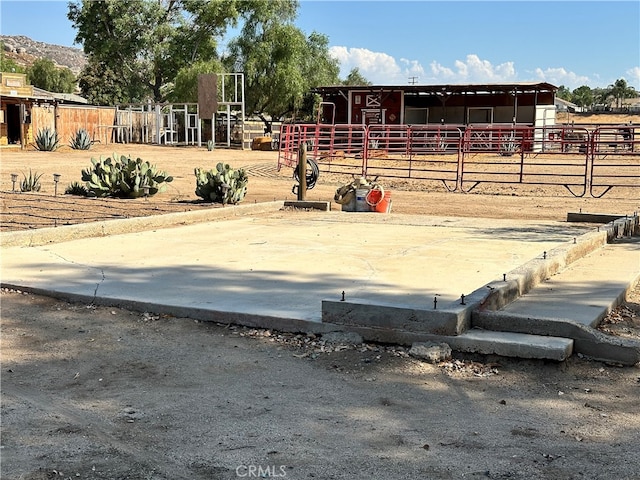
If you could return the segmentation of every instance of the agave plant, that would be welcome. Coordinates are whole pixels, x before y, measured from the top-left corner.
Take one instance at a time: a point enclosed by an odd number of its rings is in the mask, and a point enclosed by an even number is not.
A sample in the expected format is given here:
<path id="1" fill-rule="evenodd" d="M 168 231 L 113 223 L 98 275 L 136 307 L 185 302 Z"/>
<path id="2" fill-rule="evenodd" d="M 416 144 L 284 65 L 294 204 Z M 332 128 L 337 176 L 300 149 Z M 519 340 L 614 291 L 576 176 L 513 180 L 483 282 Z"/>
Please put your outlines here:
<path id="1" fill-rule="evenodd" d="M 209 151 L 213 151 L 215 146 L 214 141 L 212 140 L 208 140 L 207 145 L 207 150 Z"/>
<path id="2" fill-rule="evenodd" d="M 72 149 L 77 150 L 89 150 L 93 142 L 90 137 L 89 133 L 84 129 L 80 129 L 75 133 L 75 137 L 72 137 L 70 145 Z"/>
<path id="3" fill-rule="evenodd" d="M 32 173 L 30 169 L 28 178 L 24 173 L 23 176 L 23 180 L 21 183 L 21 192 L 37 192 L 41 190 L 41 186 L 40 179 L 43 175 L 36 172 Z"/>
<path id="4" fill-rule="evenodd" d="M 43 129 L 39 130 L 35 138 L 36 148 L 41 151 L 54 151 L 58 148 L 59 144 L 59 138 L 57 132 L 47 127 Z"/>
<path id="5" fill-rule="evenodd" d="M 82 184 L 76 181 L 71 184 L 66 188 L 65 193 L 66 194 L 74 195 L 79 196 L 86 196 L 88 195 L 88 191 L 85 185 Z"/>

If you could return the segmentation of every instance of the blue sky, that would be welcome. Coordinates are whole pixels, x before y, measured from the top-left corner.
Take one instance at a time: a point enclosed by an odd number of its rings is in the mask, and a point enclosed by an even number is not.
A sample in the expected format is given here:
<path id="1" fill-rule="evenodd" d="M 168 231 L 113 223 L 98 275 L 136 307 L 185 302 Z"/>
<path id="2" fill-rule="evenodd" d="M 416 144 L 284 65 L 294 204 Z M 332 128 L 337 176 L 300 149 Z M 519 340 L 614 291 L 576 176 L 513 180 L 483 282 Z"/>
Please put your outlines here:
<path id="1" fill-rule="evenodd" d="M 420 84 L 543 81 L 573 89 L 583 85 L 605 87 L 621 77 L 640 91 L 640 4 L 638 0 L 616 1 L 423 1 L 383 1 L 301 0 L 296 25 L 307 34 L 315 31 L 329 36 L 330 52 L 341 62 L 341 76 L 345 77 L 352 68 L 358 67 L 363 75 L 375 84 L 406 84 L 413 81 Z M 67 1 L 0 0 L 0 33 L 6 35 L 25 35 L 37 41 L 72 46 L 75 32 L 66 17 Z"/>

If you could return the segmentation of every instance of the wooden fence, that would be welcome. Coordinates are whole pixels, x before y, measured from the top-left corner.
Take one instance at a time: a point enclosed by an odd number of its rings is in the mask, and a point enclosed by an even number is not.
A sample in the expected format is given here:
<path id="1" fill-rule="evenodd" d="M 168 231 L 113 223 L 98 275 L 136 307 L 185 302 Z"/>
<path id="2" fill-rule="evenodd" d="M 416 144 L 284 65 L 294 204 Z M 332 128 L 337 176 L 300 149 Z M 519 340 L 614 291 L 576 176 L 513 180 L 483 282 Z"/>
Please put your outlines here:
<path id="1" fill-rule="evenodd" d="M 93 140 L 103 143 L 110 143 L 115 122 L 116 107 L 108 107 L 63 105 L 55 106 L 51 105 L 44 105 L 40 106 L 33 106 L 31 113 L 31 135 L 35 136 L 37 132 L 45 128 L 55 129 L 58 134 L 61 144 L 68 144 L 79 129 L 86 129 Z M 33 138 L 28 140 L 32 142 Z"/>

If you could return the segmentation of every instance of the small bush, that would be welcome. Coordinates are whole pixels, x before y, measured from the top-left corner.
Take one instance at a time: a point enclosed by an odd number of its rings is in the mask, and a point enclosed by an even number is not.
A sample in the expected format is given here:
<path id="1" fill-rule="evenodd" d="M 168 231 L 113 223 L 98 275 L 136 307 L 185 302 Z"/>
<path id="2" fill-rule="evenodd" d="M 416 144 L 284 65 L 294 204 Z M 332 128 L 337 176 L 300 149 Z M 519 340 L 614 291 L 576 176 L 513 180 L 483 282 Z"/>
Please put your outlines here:
<path id="1" fill-rule="evenodd" d="M 85 185 L 82 184 L 78 182 L 74 182 L 68 186 L 65 191 L 65 194 L 67 194 L 79 196 L 88 196 L 88 191 Z"/>
<path id="2" fill-rule="evenodd" d="M 59 138 L 57 132 L 54 130 L 52 130 L 47 127 L 38 131 L 35 140 L 36 148 L 41 151 L 54 151 L 58 148 L 59 144 Z"/>
<path id="3" fill-rule="evenodd" d="M 72 137 L 70 144 L 71 148 L 75 150 L 89 150 L 93 143 L 88 132 L 84 129 L 79 129 L 76 133 L 74 137 Z"/>
<path id="4" fill-rule="evenodd" d="M 197 168 L 194 171 L 196 179 L 196 195 L 208 201 L 225 204 L 237 204 L 245 197 L 247 190 L 248 178 L 244 169 L 233 170 L 228 164 L 217 163 L 216 170 L 211 170 L 207 171 Z"/>
<path id="5" fill-rule="evenodd" d="M 21 183 L 21 192 L 37 192 L 41 190 L 41 186 L 40 179 L 44 174 L 32 173 L 30 169 L 28 178 L 24 173 L 23 176 L 23 180 Z"/>
<path id="6" fill-rule="evenodd" d="M 148 162 L 138 158 L 134 160 L 123 155 L 119 157 L 115 153 L 109 158 L 91 159 L 92 167 L 82 170 L 82 179 L 86 184 L 89 196 L 103 197 L 136 198 L 147 195 L 151 196 L 163 191 L 166 187 L 166 183 L 173 181 L 173 177 L 169 176 L 164 172 L 159 170 Z"/>

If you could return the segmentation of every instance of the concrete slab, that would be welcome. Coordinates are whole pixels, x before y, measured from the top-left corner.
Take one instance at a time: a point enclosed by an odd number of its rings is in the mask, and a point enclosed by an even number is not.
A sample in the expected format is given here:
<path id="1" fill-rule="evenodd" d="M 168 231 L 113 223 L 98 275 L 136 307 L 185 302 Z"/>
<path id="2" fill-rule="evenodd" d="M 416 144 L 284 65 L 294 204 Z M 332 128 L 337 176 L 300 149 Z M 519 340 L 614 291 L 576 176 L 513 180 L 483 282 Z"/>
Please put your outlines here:
<path id="1" fill-rule="evenodd" d="M 160 306 L 265 317 L 273 321 L 272 328 L 279 328 L 277 318 L 320 323 L 322 299 L 340 300 L 343 290 L 346 297 L 416 309 L 430 309 L 435 296 L 443 304 L 457 301 L 461 294 L 470 293 L 546 251 L 570 241 L 594 227 L 560 222 L 516 222 L 509 220 L 431 217 L 368 213 L 276 211 L 177 227 L 74 240 L 38 246 L 2 248 L 2 283 L 85 297 L 128 301 Z M 129 220 L 104 222 L 103 231 L 114 231 L 112 222 L 125 222 Z M 147 228 L 151 228 L 159 219 L 146 219 Z M 56 229 L 70 229 L 65 238 L 73 237 L 73 226 Z"/>

